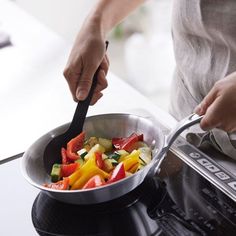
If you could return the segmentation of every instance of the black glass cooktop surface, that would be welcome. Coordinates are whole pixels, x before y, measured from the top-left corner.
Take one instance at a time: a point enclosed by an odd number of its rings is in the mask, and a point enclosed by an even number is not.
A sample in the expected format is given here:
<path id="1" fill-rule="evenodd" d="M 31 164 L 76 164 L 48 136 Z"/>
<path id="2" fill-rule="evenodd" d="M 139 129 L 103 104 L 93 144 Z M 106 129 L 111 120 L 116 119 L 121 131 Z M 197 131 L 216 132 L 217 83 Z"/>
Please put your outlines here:
<path id="1" fill-rule="evenodd" d="M 227 236 L 236 235 L 236 202 L 222 191 L 175 155 L 170 152 L 168 156 L 164 161 L 161 167 L 161 171 L 158 176 L 146 180 L 141 185 L 131 192 L 124 196 L 112 201 L 95 205 L 71 205 L 59 202 L 48 196 L 45 192 L 41 192 L 30 185 L 24 180 L 19 169 L 19 159 L 0 165 L 0 176 L 4 183 L 0 196 L 0 235 L 24 235 L 28 236 L 41 235 L 86 235 L 115 236 L 120 235 L 139 236 L 165 235 L 169 236 L 190 235 L 220 235 Z M 196 162 L 201 160 L 197 152 L 192 152 Z M 233 180 L 231 178 L 224 180 L 226 184 L 230 184 Z M 220 171 L 212 173 L 215 176 Z"/>
<path id="2" fill-rule="evenodd" d="M 37 232 L 41 235 L 99 235 L 103 236 L 134 235 L 134 236 L 157 235 L 236 235 L 236 203 L 216 188 L 191 168 L 173 155 L 169 155 L 163 164 L 162 171 L 159 176 L 147 179 L 137 188 L 131 192 L 115 200 L 104 203 L 92 205 L 71 205 L 59 202 L 53 199 L 43 192 L 40 192 L 34 202 L 32 209 L 32 222 Z"/>

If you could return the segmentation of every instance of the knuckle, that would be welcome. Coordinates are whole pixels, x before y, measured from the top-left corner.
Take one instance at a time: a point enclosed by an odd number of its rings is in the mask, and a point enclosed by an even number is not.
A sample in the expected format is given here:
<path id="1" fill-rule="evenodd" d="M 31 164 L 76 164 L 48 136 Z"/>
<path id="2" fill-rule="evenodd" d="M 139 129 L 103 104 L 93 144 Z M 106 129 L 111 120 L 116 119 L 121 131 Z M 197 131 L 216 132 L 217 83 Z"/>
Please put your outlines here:
<path id="1" fill-rule="evenodd" d="M 67 79 L 69 78 L 69 75 L 70 73 L 68 68 L 65 68 L 63 72 L 64 77 Z"/>
<path id="2" fill-rule="evenodd" d="M 220 126 L 219 127 L 219 128 L 226 132 L 230 132 L 231 130 L 232 129 L 228 126 L 224 124 Z"/>
<path id="3" fill-rule="evenodd" d="M 217 91 L 220 91 L 221 90 L 223 85 L 223 81 L 221 80 L 217 81 L 214 85 L 214 89 Z"/>
<path id="4" fill-rule="evenodd" d="M 108 84 L 106 80 L 105 79 L 106 83 L 105 83 L 103 88 L 106 89 L 108 86 Z"/>
<path id="5" fill-rule="evenodd" d="M 234 125 L 224 122 L 224 124 L 223 122 L 219 128 L 225 131 L 225 132 L 229 132 L 227 133 L 235 131 L 236 126 L 234 129 Z"/>
<path id="6" fill-rule="evenodd" d="M 92 82 L 91 79 L 90 80 L 87 76 L 86 78 L 80 80 L 78 86 L 81 87 L 86 88 L 90 87 Z"/>
<path id="7" fill-rule="evenodd" d="M 200 106 L 203 111 L 207 111 L 206 110 L 208 107 L 208 103 L 207 99 L 205 99 L 201 102 Z"/>

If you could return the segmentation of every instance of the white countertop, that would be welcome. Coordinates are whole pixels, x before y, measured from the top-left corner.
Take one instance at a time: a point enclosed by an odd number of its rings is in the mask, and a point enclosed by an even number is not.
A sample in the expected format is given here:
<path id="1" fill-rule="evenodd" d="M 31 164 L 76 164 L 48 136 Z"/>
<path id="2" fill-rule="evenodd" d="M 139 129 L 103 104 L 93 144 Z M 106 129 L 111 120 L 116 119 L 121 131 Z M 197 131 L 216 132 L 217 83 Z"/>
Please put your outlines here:
<path id="1" fill-rule="evenodd" d="M 26 13 L 10 1 L 0 0 L 0 30 L 3 30 L 10 35 L 13 46 L 0 49 L 0 111 L 1 115 L 0 130 L 0 140 L 1 144 L 0 155 L 0 160 L 24 151 L 37 139 L 45 133 L 58 126 L 70 121 L 73 115 L 76 105 L 73 101 L 70 94 L 65 80 L 62 74 L 71 46 L 66 43 L 63 39 Z M 110 72 L 108 76 L 109 87 L 104 92 L 104 96 L 96 105 L 89 108 L 88 115 L 105 113 L 126 112 L 143 115 L 153 115 L 162 123 L 167 126 L 172 126 L 175 122 L 173 118 L 165 112 L 158 108 L 145 97 L 123 81 Z"/>

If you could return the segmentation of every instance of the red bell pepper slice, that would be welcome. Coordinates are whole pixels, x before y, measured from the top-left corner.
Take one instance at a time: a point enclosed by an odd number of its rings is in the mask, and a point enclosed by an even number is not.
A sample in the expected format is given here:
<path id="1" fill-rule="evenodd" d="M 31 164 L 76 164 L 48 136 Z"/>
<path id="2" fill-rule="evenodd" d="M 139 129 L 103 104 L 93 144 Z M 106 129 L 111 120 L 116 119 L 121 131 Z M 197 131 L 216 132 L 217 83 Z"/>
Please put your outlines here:
<path id="1" fill-rule="evenodd" d="M 76 152 L 81 149 L 83 148 L 84 141 L 85 137 L 85 132 L 82 132 L 74 138 L 70 140 L 67 144 L 67 156 L 70 160 L 74 161 L 78 159 L 79 157 L 79 156 Z"/>
<path id="2" fill-rule="evenodd" d="M 96 163 L 99 168 L 102 169 L 104 168 L 104 160 L 102 158 L 102 153 L 98 152 L 95 152 Z"/>
<path id="3" fill-rule="evenodd" d="M 112 143 L 115 148 L 115 149 L 120 150 L 122 149 L 128 151 L 128 152 L 132 151 L 132 147 L 135 143 L 139 141 L 143 141 L 143 134 L 137 135 L 139 134 L 134 133 L 129 136 L 130 137 L 124 138 L 114 138 L 112 139 Z"/>
<path id="4" fill-rule="evenodd" d="M 82 189 L 85 189 L 98 187 L 104 185 L 105 183 L 104 179 L 99 175 L 96 175 L 94 176 L 88 180 L 86 184 L 84 185 Z"/>
<path id="5" fill-rule="evenodd" d="M 58 190 L 68 190 L 69 188 L 69 178 L 63 178 L 63 180 L 61 180 L 55 183 L 45 184 L 44 183 L 44 187 L 45 187 Z"/>
<path id="6" fill-rule="evenodd" d="M 69 176 L 76 171 L 76 170 L 79 166 L 79 163 L 73 163 L 69 164 L 62 164 L 61 167 L 61 177 L 67 177 Z"/>
<path id="7" fill-rule="evenodd" d="M 110 176 L 110 177 L 106 183 L 112 183 L 117 181 L 126 177 L 124 166 L 123 162 L 122 162 L 118 164 L 112 172 Z"/>
<path id="8" fill-rule="evenodd" d="M 62 146 L 61 150 L 62 164 L 66 164 L 70 163 L 70 161 L 67 156 L 67 152 L 65 148 L 63 147 Z"/>

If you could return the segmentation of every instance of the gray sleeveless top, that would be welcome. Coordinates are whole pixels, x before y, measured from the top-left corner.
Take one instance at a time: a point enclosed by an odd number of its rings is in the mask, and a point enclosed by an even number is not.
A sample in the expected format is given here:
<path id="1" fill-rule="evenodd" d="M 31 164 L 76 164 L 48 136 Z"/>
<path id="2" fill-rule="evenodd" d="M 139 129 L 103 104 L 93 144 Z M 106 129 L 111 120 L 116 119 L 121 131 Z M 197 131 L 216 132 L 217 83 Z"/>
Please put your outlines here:
<path id="1" fill-rule="evenodd" d="M 222 79 L 229 74 L 236 71 L 236 0 L 174 0 L 172 22 L 172 31 L 176 61 L 176 67 L 174 79 L 172 85 L 170 113 L 178 120 L 191 113 L 196 106 L 207 94 L 213 86 L 216 81 Z M 216 129 L 211 132 L 215 143 L 224 153 L 236 159 L 236 150 L 234 147 L 232 139 L 236 136 L 235 134 L 228 134 L 220 130 Z"/>

